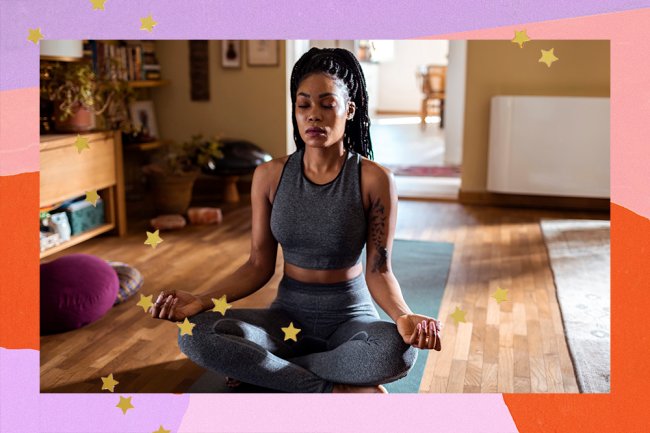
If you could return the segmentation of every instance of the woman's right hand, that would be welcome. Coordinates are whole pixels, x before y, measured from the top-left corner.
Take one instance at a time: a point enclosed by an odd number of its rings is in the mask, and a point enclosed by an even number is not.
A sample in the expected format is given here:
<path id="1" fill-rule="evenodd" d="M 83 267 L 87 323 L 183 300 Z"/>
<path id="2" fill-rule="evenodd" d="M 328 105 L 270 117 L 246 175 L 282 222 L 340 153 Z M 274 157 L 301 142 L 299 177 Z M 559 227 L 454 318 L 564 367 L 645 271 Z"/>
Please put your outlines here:
<path id="1" fill-rule="evenodd" d="M 151 308 L 152 317 L 155 318 L 173 321 L 182 321 L 186 318 L 199 313 L 205 310 L 201 298 L 188 292 L 172 290 L 168 291 L 162 290 L 156 301 Z"/>

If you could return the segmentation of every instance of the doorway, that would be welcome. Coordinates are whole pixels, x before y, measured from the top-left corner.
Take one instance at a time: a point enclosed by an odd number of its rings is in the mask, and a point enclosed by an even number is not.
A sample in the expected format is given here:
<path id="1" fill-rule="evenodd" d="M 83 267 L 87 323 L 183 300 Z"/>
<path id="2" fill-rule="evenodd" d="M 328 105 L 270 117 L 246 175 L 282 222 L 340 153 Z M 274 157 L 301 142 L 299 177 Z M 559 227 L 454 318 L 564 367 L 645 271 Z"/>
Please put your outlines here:
<path id="1" fill-rule="evenodd" d="M 460 183 L 462 160 L 462 136 L 464 112 L 465 59 L 466 41 L 430 40 L 298 40 L 287 42 L 287 70 L 291 69 L 296 60 L 312 47 L 324 48 L 331 47 L 345 48 L 356 54 L 365 76 L 369 99 L 369 112 L 371 119 L 371 133 L 375 161 L 394 172 L 399 198 L 457 199 Z M 444 98 L 444 114 L 434 107 L 426 112 L 422 123 L 423 77 L 421 73 L 430 65 L 438 65 L 445 68 Z M 291 115 L 290 101 L 288 107 L 288 120 Z M 288 150 L 294 145 L 289 139 Z"/>

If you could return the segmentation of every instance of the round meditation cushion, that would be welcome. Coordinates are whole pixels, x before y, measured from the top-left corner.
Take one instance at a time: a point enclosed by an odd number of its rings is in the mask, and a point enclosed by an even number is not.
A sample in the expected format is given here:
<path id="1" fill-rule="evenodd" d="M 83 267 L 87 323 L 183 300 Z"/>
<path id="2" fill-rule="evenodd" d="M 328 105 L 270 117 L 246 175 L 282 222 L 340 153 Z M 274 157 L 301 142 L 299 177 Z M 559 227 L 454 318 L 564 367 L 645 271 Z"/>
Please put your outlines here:
<path id="1" fill-rule="evenodd" d="M 84 254 L 71 254 L 40 265 L 40 305 L 41 335 L 63 332 L 79 328 L 95 321 L 102 317 L 113 305 L 117 297 L 119 282 L 117 273 L 107 262 L 95 256 Z"/>
<path id="2" fill-rule="evenodd" d="M 144 281 L 141 273 L 135 268 L 123 262 L 111 261 L 106 261 L 114 270 L 117 273 L 119 281 L 119 287 L 116 299 L 115 299 L 114 304 L 116 305 L 125 301 L 137 293 L 142 286 Z"/>

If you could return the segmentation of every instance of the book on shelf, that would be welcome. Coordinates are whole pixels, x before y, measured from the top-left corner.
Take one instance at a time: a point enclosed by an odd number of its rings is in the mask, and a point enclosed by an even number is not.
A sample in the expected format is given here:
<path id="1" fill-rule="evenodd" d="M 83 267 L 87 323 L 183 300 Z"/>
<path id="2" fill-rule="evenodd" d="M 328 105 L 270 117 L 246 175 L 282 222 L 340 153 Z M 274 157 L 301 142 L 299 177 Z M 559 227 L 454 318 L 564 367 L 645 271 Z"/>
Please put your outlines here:
<path id="1" fill-rule="evenodd" d="M 156 64 L 147 64 L 142 66 L 142 68 L 144 75 L 144 80 L 160 80 L 161 78 L 161 70 L 160 65 Z"/>
<path id="2" fill-rule="evenodd" d="M 144 80 L 159 80 L 161 79 L 161 75 L 159 72 L 153 71 L 146 71 L 145 73 Z"/>
<path id="3" fill-rule="evenodd" d="M 88 40 L 85 45 L 84 52 L 92 61 L 93 69 L 100 78 L 107 79 L 116 79 L 133 81 L 144 80 L 156 80 L 161 79 L 161 70 L 155 52 L 155 41 L 139 41 L 135 40 L 119 41 L 110 41 Z"/>

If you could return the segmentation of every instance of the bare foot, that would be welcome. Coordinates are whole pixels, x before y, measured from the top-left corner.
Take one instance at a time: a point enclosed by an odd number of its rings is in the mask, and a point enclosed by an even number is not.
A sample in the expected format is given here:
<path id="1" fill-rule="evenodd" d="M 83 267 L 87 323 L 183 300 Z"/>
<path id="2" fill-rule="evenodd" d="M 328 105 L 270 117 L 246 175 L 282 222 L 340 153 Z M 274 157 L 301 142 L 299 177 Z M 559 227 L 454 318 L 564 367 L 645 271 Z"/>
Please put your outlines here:
<path id="1" fill-rule="evenodd" d="M 334 393 L 388 393 L 385 387 L 381 385 L 371 386 L 360 386 L 344 384 L 335 384 L 332 391 Z"/>
<path id="2" fill-rule="evenodd" d="M 241 382 L 233 378 L 227 377 L 226 378 L 226 385 L 230 388 L 234 388 L 241 385 Z"/>

